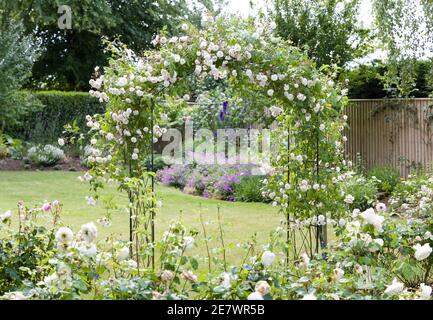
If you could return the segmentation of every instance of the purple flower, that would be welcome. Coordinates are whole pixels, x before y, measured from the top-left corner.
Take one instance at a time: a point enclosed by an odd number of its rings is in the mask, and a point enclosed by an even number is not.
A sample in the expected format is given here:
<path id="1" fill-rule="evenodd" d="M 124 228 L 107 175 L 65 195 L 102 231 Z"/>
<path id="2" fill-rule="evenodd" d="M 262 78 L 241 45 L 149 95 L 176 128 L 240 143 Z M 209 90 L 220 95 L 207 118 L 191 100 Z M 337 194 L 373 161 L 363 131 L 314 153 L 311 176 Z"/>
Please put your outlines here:
<path id="1" fill-rule="evenodd" d="M 227 111 L 228 103 L 226 100 L 223 104 L 223 112 L 226 113 Z"/>

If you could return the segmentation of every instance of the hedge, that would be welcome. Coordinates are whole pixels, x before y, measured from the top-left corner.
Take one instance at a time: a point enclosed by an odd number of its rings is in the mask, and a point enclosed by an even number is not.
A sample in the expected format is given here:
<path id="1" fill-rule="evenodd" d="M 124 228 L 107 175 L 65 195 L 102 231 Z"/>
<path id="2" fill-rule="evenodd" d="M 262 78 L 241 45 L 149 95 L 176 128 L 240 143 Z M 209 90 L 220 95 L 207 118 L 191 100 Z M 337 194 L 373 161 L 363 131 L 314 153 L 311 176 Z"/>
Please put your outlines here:
<path id="1" fill-rule="evenodd" d="M 89 114 L 102 113 L 105 109 L 105 105 L 100 103 L 97 99 L 84 92 L 41 91 L 32 93 L 41 103 L 41 104 L 33 108 L 20 118 L 20 125 L 12 129 L 9 133 L 13 137 L 36 143 L 51 143 L 57 140 L 61 135 L 65 125 L 76 120 L 78 126 L 83 129 L 87 128 L 85 117 Z"/>

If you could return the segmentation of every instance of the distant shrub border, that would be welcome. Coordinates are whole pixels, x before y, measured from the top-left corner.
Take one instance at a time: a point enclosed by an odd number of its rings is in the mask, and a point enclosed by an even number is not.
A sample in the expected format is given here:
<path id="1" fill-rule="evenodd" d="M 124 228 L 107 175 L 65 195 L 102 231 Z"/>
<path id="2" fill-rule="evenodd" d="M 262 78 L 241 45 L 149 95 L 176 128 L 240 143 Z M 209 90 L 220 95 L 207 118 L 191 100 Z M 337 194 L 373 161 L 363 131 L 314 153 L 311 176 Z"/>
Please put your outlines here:
<path id="1" fill-rule="evenodd" d="M 64 129 L 64 125 L 75 121 L 80 128 L 86 129 L 86 114 L 105 113 L 105 105 L 100 103 L 97 99 L 84 92 L 41 91 L 32 93 L 41 102 L 41 106 L 37 106 L 25 114 L 20 121 L 20 125 L 7 132 L 17 138 L 37 143 L 52 143 L 56 141 Z"/>

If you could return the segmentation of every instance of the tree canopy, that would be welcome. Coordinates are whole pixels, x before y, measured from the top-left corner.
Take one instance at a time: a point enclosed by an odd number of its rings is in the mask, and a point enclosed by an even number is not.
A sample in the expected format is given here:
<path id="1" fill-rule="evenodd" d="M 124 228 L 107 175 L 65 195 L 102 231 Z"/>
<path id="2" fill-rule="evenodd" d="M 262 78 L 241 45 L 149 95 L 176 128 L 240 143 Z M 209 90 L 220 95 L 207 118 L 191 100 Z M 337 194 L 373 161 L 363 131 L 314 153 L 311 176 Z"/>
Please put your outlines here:
<path id="1" fill-rule="evenodd" d="M 345 1 L 339 0 L 320 0 L 316 1 L 294 0 L 273 0 L 274 8 L 271 13 L 274 17 L 279 35 L 292 41 L 294 45 L 304 48 L 308 51 L 310 57 L 315 60 L 319 66 L 333 63 L 337 63 L 342 66 L 347 62 L 364 54 L 368 46 L 367 38 L 369 31 L 358 26 L 358 12 L 360 1 L 356 0 Z"/>
<path id="2" fill-rule="evenodd" d="M 32 78 L 26 86 L 68 90 L 86 90 L 95 66 L 106 64 L 108 55 L 104 50 L 103 38 L 113 39 L 117 37 L 124 43 L 133 50 L 140 51 L 147 49 L 154 34 L 164 28 L 171 33 L 176 33 L 176 28 L 180 20 L 188 19 L 198 21 L 197 7 L 201 5 L 211 10 L 215 9 L 222 1 L 215 1 L 207 0 L 190 3 L 185 0 L 170 1 L 166 0 L 64 0 L 61 5 L 67 5 L 71 8 L 72 16 L 72 29 L 62 29 L 58 28 L 58 20 L 61 15 L 58 11 L 58 1 L 52 0 L 24 0 L 14 2 L 10 1 L 0 4 L 0 9 L 17 19 L 22 21 L 27 35 L 34 34 L 38 41 L 38 45 L 41 49 L 41 56 L 33 66 Z"/>

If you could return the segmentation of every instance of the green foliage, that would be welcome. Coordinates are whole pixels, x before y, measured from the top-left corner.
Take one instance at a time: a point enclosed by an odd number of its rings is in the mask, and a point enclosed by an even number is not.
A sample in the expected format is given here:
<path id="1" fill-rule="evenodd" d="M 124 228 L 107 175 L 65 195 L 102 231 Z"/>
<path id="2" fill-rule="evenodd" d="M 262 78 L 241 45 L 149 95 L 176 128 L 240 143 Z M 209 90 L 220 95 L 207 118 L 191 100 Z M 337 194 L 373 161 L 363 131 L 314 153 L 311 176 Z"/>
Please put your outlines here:
<path id="1" fill-rule="evenodd" d="M 0 132 L 0 160 L 6 158 L 8 156 L 9 152 L 6 139 L 6 135 Z"/>
<path id="2" fill-rule="evenodd" d="M 162 169 L 167 166 L 167 165 L 163 159 L 162 155 L 154 154 L 153 164 L 153 168 L 154 172 L 155 172 Z M 144 163 L 148 171 L 151 171 L 152 165 L 152 160 L 150 155 L 148 155 L 145 160 Z"/>
<path id="3" fill-rule="evenodd" d="M 30 75 L 33 60 L 36 56 L 35 51 L 35 45 L 31 36 L 23 36 L 24 29 L 22 25 L 14 20 L 10 20 L 3 22 L 3 16 L 0 21 L 0 130 L 4 131 L 5 127 L 12 125 L 17 123 L 17 118 L 24 113 L 32 104 L 32 97 L 28 94 L 20 94 L 18 91 L 21 87 L 23 83 Z"/>
<path id="4" fill-rule="evenodd" d="M 387 51 L 389 65 L 384 77 L 385 88 L 397 88 L 398 95 L 405 97 L 410 96 L 414 89 L 417 83 L 417 69 L 416 64 L 418 60 L 425 58 L 425 54 L 431 49 L 433 37 L 433 16 L 431 15 L 432 3 L 430 0 L 425 0 L 420 2 L 409 0 L 401 0 L 389 1 L 375 0 L 373 3 L 373 10 L 376 25 L 383 49 Z M 433 70 L 430 65 L 429 70 Z"/>
<path id="5" fill-rule="evenodd" d="M 265 178 L 262 176 L 246 176 L 241 178 L 239 182 L 234 186 L 234 196 L 236 201 L 249 202 L 266 202 L 270 200 L 266 198 L 262 194 L 262 189 L 263 185 L 262 180 Z"/>
<path id="6" fill-rule="evenodd" d="M 398 89 L 394 86 L 386 85 L 386 74 L 390 66 L 385 63 L 376 60 L 367 65 L 360 65 L 355 68 L 345 72 L 345 77 L 349 80 L 348 89 L 349 89 L 348 96 L 352 99 L 375 99 L 390 98 L 398 96 Z M 420 98 L 430 97 L 429 96 L 433 88 L 432 76 L 431 75 L 433 71 L 431 61 L 424 60 L 415 61 L 415 69 L 416 81 L 409 97 Z"/>
<path id="7" fill-rule="evenodd" d="M 427 199 L 430 199 L 428 191 L 426 193 L 427 188 L 433 189 L 433 178 L 424 172 L 416 175 L 412 175 L 407 179 L 403 180 L 400 184 L 398 184 L 392 193 L 392 199 L 394 199 L 394 205 L 400 206 L 404 205 L 412 207 L 418 207 L 423 197 L 427 197 Z M 409 208 L 402 208 L 407 210 Z M 417 191 L 421 190 L 421 192 Z"/>
<path id="8" fill-rule="evenodd" d="M 375 167 L 370 169 L 367 176 L 371 179 L 377 178 L 378 182 L 378 190 L 387 193 L 391 193 L 396 187 L 400 181 L 400 174 L 398 170 L 392 167 L 386 166 L 384 167 Z"/>
<path id="9" fill-rule="evenodd" d="M 56 219 L 60 207 L 54 205 L 51 209 L 52 219 L 53 224 L 49 227 L 44 226 L 36 222 L 36 215 L 45 215 L 40 208 L 27 208 L 20 202 L 18 215 L 14 216 L 10 211 L 0 215 L 0 292 L 1 294 L 21 288 L 25 280 L 30 281 L 39 281 L 43 279 L 46 271 L 46 265 L 50 257 L 55 246 L 54 238 Z M 20 220 L 18 229 L 10 227 L 15 217 Z"/>
<path id="10" fill-rule="evenodd" d="M 372 207 L 377 198 L 378 189 L 376 180 L 367 179 L 361 175 L 356 174 L 346 181 L 344 183 L 342 188 L 346 195 L 350 195 L 353 196 L 353 203 L 349 204 L 349 207 L 351 210 L 358 209 L 362 211 Z"/>
<path id="11" fill-rule="evenodd" d="M 20 125 L 13 126 L 8 128 L 7 133 L 11 136 L 36 143 L 51 143 L 56 142 L 61 135 L 66 124 L 75 122 L 77 126 L 82 129 L 86 128 L 86 115 L 104 112 L 105 106 L 87 93 L 77 92 L 42 91 L 33 93 L 33 96 L 38 99 L 40 105 L 28 112 L 20 118 Z"/>
<path id="12" fill-rule="evenodd" d="M 370 65 L 361 65 L 354 69 L 347 71 L 345 75 L 349 81 L 348 88 L 349 89 L 348 94 L 349 98 L 354 99 L 375 99 L 387 97 L 387 93 L 384 89 L 383 85 L 381 81 L 381 77 L 384 72 L 384 68 L 377 60 Z"/>
<path id="13" fill-rule="evenodd" d="M 291 40 L 295 46 L 300 46 L 308 51 L 310 58 L 314 59 L 319 66 L 337 63 L 342 66 L 349 61 L 364 54 L 368 46 L 367 38 L 369 31 L 361 28 L 357 26 L 359 6 L 360 0 L 354 0 L 349 1 L 331 0 L 309 1 L 303 0 L 273 0 L 275 8 L 273 13 L 277 26 L 278 33 L 284 38 Z"/>

